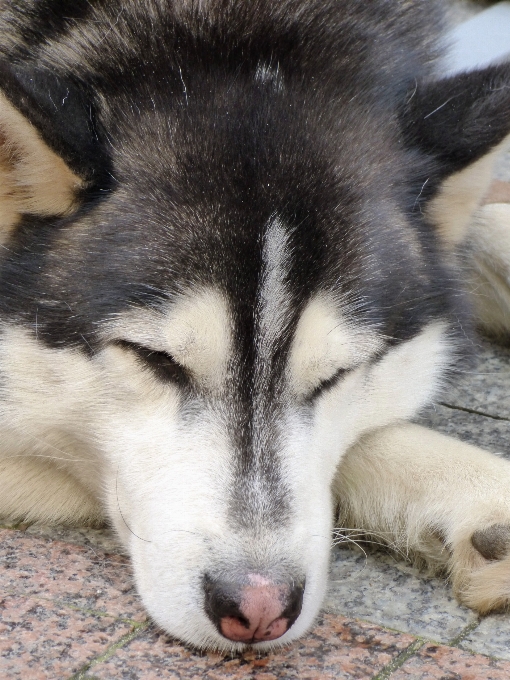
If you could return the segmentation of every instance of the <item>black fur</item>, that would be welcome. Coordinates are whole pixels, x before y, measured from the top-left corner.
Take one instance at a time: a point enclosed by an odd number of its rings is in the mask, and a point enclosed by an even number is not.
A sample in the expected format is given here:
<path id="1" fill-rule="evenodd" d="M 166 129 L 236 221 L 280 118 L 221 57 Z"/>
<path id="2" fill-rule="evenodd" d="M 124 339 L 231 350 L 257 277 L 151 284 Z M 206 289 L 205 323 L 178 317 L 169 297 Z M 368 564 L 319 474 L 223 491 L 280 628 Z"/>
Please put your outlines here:
<path id="1" fill-rule="evenodd" d="M 219 286 L 234 305 L 239 370 L 232 374 L 231 391 L 236 394 L 231 426 L 238 439 L 240 481 L 256 468 L 271 491 L 267 516 L 284 520 L 288 503 L 269 450 L 278 444 L 271 429 L 271 414 L 279 398 L 285 360 L 299 314 L 314 291 L 330 290 L 356 304 L 358 317 L 378 326 L 391 344 L 411 338 L 431 319 L 444 318 L 460 336 L 467 326 L 453 275 L 441 258 L 434 233 L 421 209 L 442 178 L 474 160 L 510 132 L 510 70 L 504 67 L 432 83 L 437 54 L 436 39 L 441 23 L 438 3 L 406 0 L 212 0 L 208 2 L 115 0 L 88 2 L 18 0 L 1 4 L 0 84 L 13 103 L 39 128 L 45 140 L 92 186 L 75 216 L 63 218 L 25 218 L 7 245 L 0 274 L 0 314 L 27 324 L 51 347 L 77 346 L 92 353 L 99 347 L 96 332 L 102 321 L 132 305 L 155 305 L 194 284 Z M 268 227 L 275 214 L 287 228 L 291 255 L 288 275 L 294 310 L 273 349 L 269 377 L 262 386 L 257 383 L 257 299 L 260 292 L 263 244 Z M 231 500 L 241 522 L 252 523 L 249 489 L 240 482 Z M 254 458 L 254 402 L 266 427 L 266 462 Z"/>
<path id="2" fill-rule="evenodd" d="M 508 91 L 510 80 L 510 65 L 504 64 L 462 74 L 437 81 L 416 85 L 403 108 L 401 122 L 405 141 L 407 145 L 416 147 L 438 161 L 433 185 L 435 189 L 440 180 L 479 159 L 508 135 L 510 115 L 510 96 Z"/>

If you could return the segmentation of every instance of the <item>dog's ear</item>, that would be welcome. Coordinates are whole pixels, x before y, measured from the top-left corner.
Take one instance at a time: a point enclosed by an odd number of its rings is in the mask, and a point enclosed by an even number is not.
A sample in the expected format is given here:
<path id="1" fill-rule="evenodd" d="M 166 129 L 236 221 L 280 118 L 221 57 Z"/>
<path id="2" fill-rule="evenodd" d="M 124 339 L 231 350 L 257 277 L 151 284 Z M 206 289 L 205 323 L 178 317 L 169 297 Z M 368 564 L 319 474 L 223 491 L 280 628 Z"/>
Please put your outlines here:
<path id="1" fill-rule="evenodd" d="M 102 144 L 95 125 L 92 103 L 77 85 L 43 70 L 0 62 L 0 231 L 4 233 L 17 223 L 23 214 L 35 214 L 43 216 L 58 216 L 68 214 L 76 208 L 88 188 L 98 184 L 107 165 Z"/>
<path id="2" fill-rule="evenodd" d="M 419 180 L 423 182 L 419 199 L 420 207 L 424 204 L 431 220 L 436 224 L 443 239 L 448 244 L 454 246 L 462 240 L 472 214 L 488 189 L 495 159 L 510 142 L 510 65 L 506 64 L 466 73 L 416 86 L 408 94 L 400 116 L 401 125 L 406 145 L 410 148 L 417 148 L 432 161 L 429 174 Z"/>

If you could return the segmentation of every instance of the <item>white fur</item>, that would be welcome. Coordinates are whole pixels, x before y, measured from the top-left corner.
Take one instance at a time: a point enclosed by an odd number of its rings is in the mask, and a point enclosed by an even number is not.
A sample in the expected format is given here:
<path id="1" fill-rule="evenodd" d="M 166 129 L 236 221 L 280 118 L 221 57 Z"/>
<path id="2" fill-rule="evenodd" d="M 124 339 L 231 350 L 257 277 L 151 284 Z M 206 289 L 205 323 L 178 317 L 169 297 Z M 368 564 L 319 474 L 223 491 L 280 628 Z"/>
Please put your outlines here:
<path id="1" fill-rule="evenodd" d="M 299 395 L 303 395 L 321 382 L 331 377 L 340 369 L 349 369 L 371 358 L 383 345 L 382 339 L 373 329 L 359 325 L 350 319 L 349 308 L 345 305 L 347 313 L 339 311 L 338 306 L 330 296 L 321 294 L 311 300 L 301 315 L 293 342 L 289 363 L 289 377 L 293 390 Z"/>
<path id="2" fill-rule="evenodd" d="M 391 350 L 375 366 L 363 362 L 319 399 L 313 419 L 303 419 L 300 399 L 290 397 L 283 411 L 276 414 L 282 443 L 278 454 L 291 503 L 291 522 L 286 528 L 235 530 L 229 525 L 227 503 L 237 452 L 222 412 L 222 399 L 197 404 L 184 425 L 178 416 L 181 398 L 178 386 L 161 383 L 128 351 L 115 344 L 111 327 L 105 334 L 112 344 L 90 360 L 74 351 L 45 349 L 34 337 L 20 329 L 5 328 L 0 359 L 6 379 L 0 422 L 4 458 L 46 455 L 65 478 L 80 481 L 63 485 L 52 501 L 44 495 L 40 509 L 41 518 L 69 519 L 72 511 L 68 495 L 82 489 L 96 520 L 97 508 L 92 498 L 100 499 L 132 558 L 136 581 L 146 607 L 157 622 L 175 636 L 206 647 L 242 648 L 223 639 L 202 611 L 202 575 L 207 570 L 245 558 L 262 564 L 293 563 L 307 576 L 303 612 L 294 626 L 275 644 L 284 643 L 304 632 L 313 622 L 326 586 L 332 515 L 330 487 L 345 450 L 366 430 L 410 415 L 431 398 L 448 353 L 448 341 L 441 326 L 431 325 L 420 336 Z M 148 309 L 145 323 L 139 312 L 135 323 L 132 312 L 114 322 L 115 333 L 146 342 L 158 323 L 162 329 L 169 320 L 197 341 L 190 344 L 201 347 L 200 352 L 182 350 L 193 369 L 218 362 L 196 359 L 204 355 L 217 358 L 218 324 L 203 313 L 202 302 L 221 299 L 214 291 L 198 293 L 168 307 L 166 316 Z M 182 334 L 165 334 L 162 346 L 177 350 Z M 15 498 L 0 508 L 4 514 L 15 514 Z M 336 364 L 345 361 L 344 344 L 339 342 Z M 321 326 L 326 328 L 331 310 L 327 307 Z M 45 466 L 38 481 L 44 484 L 49 475 Z M 342 329 L 349 346 L 348 329 Z"/>
<path id="3" fill-rule="evenodd" d="M 262 254 L 263 266 L 257 313 L 258 319 L 258 349 L 260 357 L 259 364 L 261 373 L 264 374 L 274 345 L 288 321 L 290 311 L 290 296 L 285 284 L 285 278 L 288 272 L 288 238 L 286 229 L 279 217 L 275 215 L 271 220 L 265 235 Z"/>

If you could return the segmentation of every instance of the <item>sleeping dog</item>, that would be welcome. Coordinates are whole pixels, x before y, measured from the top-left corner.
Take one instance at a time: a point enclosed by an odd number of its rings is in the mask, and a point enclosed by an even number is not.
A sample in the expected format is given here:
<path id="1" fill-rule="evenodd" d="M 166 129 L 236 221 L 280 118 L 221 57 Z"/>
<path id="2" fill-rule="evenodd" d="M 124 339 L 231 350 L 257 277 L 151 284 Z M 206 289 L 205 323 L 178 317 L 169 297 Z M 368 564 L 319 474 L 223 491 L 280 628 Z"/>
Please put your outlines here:
<path id="1" fill-rule="evenodd" d="M 407 422 L 433 400 L 467 354 L 477 309 L 487 329 L 504 335 L 510 327 L 510 240 L 501 222 L 469 223 L 488 187 L 493 160 L 510 136 L 510 66 L 498 66 L 445 79 L 438 78 L 442 26 L 441 3 L 410 0 L 7 0 L 0 6 L 0 393 L 0 513 L 3 517 L 65 523 L 111 523 L 131 556 L 138 590 L 151 617 L 170 634 L 199 647 L 239 650 L 253 643 L 261 650 L 291 641 L 310 628 L 325 593 L 333 522 L 374 535 L 448 573 L 459 600 L 482 613 L 506 606 L 510 600 L 510 465 L 504 460 Z M 468 293 L 483 283 L 487 293 L 482 305 Z"/>

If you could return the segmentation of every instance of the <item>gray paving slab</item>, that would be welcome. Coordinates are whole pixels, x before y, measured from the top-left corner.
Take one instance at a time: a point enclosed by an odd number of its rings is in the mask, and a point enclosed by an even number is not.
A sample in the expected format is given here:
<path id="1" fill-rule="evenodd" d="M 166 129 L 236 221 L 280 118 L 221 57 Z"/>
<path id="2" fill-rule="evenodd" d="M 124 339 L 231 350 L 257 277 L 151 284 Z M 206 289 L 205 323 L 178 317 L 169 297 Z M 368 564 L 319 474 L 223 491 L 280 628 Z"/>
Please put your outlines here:
<path id="1" fill-rule="evenodd" d="M 452 385 L 446 389 L 440 400 L 453 406 L 471 409 L 484 414 L 510 419 L 510 348 L 500 346 L 492 344 L 485 340 L 479 340 L 475 348 L 475 355 L 472 365 L 457 376 Z"/>
<path id="2" fill-rule="evenodd" d="M 457 603 L 444 580 L 427 577 L 407 563 L 398 561 L 390 555 L 380 553 L 364 555 L 347 549 L 337 549 L 334 553 L 331 569 L 330 584 L 324 607 L 328 612 L 361 619 L 380 625 L 443 643 L 447 643 L 460 634 L 469 625 L 478 619 L 473 612 Z"/>
<path id="3" fill-rule="evenodd" d="M 485 618 L 475 630 L 465 637 L 460 646 L 465 649 L 475 652 L 503 659 L 510 660 L 510 614 L 502 614 L 500 615 L 495 615 Z"/>
<path id="4" fill-rule="evenodd" d="M 501 155 L 501 156 L 496 163 L 494 171 L 494 177 L 499 180 L 504 181 L 510 181 L 510 152 L 505 153 Z"/>
<path id="5" fill-rule="evenodd" d="M 423 413 L 421 417 L 414 419 L 417 423 L 431 428 L 502 456 L 510 460 L 510 422 L 486 417 L 468 412 L 437 405 Z"/>
<path id="6" fill-rule="evenodd" d="M 448 17 L 452 25 L 456 25 L 470 19 L 471 18 L 486 8 L 487 3 L 474 0 L 450 0 L 449 4 Z"/>

